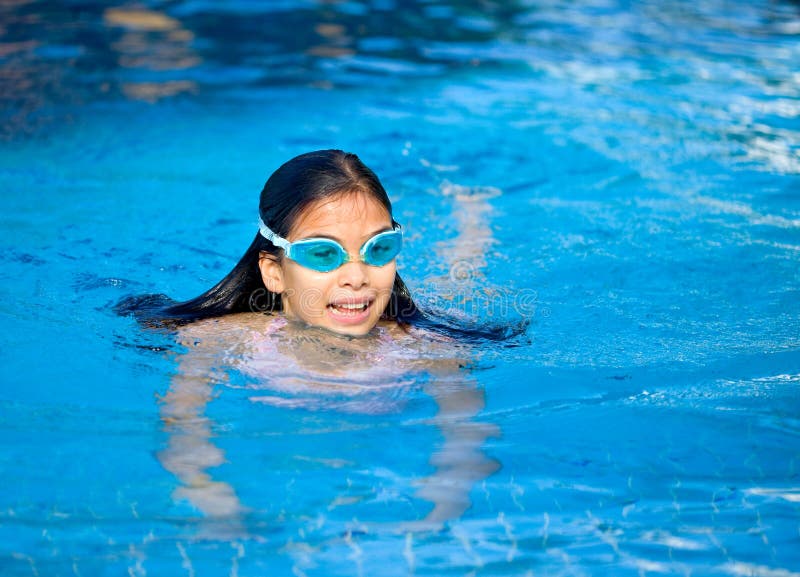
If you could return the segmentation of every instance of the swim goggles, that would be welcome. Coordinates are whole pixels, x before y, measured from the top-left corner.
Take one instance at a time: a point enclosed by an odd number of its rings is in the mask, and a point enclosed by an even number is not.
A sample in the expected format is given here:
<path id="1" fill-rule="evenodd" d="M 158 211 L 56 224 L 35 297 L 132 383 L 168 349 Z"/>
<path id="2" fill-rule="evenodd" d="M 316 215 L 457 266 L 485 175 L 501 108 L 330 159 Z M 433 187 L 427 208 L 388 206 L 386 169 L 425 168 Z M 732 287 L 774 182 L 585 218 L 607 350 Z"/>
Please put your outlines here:
<path id="1" fill-rule="evenodd" d="M 402 235 L 399 224 L 392 230 L 379 233 L 372 237 L 363 244 L 359 251 L 359 258 L 352 258 L 338 242 L 327 238 L 308 238 L 294 242 L 290 242 L 275 233 L 259 218 L 259 226 L 260 234 L 276 246 L 283 249 L 287 257 L 304 267 L 320 272 L 330 272 L 351 261 L 361 261 L 370 266 L 381 267 L 395 259 L 402 247 Z"/>

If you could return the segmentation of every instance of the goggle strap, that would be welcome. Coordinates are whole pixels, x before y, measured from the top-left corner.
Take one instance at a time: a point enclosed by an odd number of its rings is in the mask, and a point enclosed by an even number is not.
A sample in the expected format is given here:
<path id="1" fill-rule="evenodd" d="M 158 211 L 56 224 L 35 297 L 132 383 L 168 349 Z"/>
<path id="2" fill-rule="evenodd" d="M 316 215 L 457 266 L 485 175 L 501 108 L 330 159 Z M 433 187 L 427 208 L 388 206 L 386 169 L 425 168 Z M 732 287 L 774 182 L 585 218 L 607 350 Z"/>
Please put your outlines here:
<path id="1" fill-rule="evenodd" d="M 263 221 L 259 216 L 259 232 L 263 237 L 271 242 L 276 246 L 285 250 L 288 251 L 290 244 L 287 240 L 281 237 L 272 231 Z"/>

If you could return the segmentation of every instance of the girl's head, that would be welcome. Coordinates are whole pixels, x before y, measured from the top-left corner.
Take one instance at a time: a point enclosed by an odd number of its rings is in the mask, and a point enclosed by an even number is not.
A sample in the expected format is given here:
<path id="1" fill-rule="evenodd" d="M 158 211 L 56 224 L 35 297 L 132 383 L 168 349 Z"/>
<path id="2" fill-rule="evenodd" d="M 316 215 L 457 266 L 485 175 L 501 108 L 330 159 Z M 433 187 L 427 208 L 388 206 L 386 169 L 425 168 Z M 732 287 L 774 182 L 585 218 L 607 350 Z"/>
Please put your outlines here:
<path id="1" fill-rule="evenodd" d="M 413 322 L 421 316 L 397 271 L 394 257 L 399 249 L 400 239 L 386 192 L 375 174 L 354 155 L 337 150 L 322 150 L 301 155 L 285 163 L 268 179 L 261 193 L 259 208 L 261 230 L 237 264 L 220 282 L 192 300 L 176 303 L 163 295 L 148 295 L 124 299 L 116 307 L 121 314 L 133 314 L 148 324 L 178 324 L 237 312 L 284 311 L 289 316 L 347 335 L 365 335 L 382 317 L 402 323 Z M 296 243 L 310 238 L 329 240 L 319 243 Z"/>
<path id="2" fill-rule="evenodd" d="M 287 316 L 346 335 L 363 335 L 370 331 L 386 313 L 398 282 L 394 257 L 400 245 L 400 236 L 392 216 L 390 200 L 375 174 L 355 155 L 336 150 L 324 150 L 301 155 L 285 163 L 268 179 L 261 193 L 259 211 L 262 229 L 259 245 L 258 269 L 263 283 L 275 303 Z"/>

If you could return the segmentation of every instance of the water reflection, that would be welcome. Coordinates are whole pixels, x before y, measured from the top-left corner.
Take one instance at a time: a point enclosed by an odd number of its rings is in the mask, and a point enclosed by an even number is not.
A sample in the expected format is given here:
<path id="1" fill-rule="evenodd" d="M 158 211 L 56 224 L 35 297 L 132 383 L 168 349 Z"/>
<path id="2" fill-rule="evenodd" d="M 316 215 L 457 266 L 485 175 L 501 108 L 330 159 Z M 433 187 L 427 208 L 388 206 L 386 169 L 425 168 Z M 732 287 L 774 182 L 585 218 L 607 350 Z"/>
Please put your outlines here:
<path id="1" fill-rule="evenodd" d="M 119 96 L 153 102 L 166 97 L 240 85 L 271 85 L 296 84 L 325 87 L 369 84 L 378 77 L 390 78 L 398 74 L 427 76 L 443 69 L 426 66 L 435 59 L 426 53 L 426 43 L 442 41 L 476 43 L 488 42 L 512 25 L 515 14 L 522 10 L 516 3 L 484 3 L 479 10 L 468 3 L 456 3 L 442 10 L 423 2 L 361 4 L 356 2 L 285 3 L 231 6 L 189 1 L 172 3 L 160 9 L 133 4 L 84 3 L 80 5 L 31 1 L 0 2 L 0 101 L 3 105 L 2 129 L 6 136 L 33 131 L 45 118 L 36 118 L 36 112 L 51 107 L 78 105 Z M 492 25 L 475 25 L 479 18 Z"/>
<path id="2" fill-rule="evenodd" d="M 136 4 L 19 2 L 0 2 L 0 101 L 3 105 L 2 125 L 6 135 L 33 129 L 46 119 L 35 117 L 38 110 L 118 97 L 154 101 L 176 95 L 197 94 L 242 87 L 301 85 L 328 88 L 354 86 L 392 86 L 408 78 L 429 78 L 466 69 L 504 72 L 521 79 L 536 79 L 540 74 L 614 95 L 616 86 L 657 82 L 703 86 L 733 79 L 764 94 L 796 95 L 798 82 L 793 64 L 798 54 L 793 37 L 799 22 L 796 6 L 777 2 L 756 6 L 728 18 L 729 11 L 712 0 L 666 6 L 653 0 L 634 5 L 610 2 L 601 10 L 564 2 L 431 2 L 416 0 L 373 2 L 296 2 L 232 4 L 186 0 L 148 9 Z M 545 89 L 547 82 L 541 79 L 535 85 Z"/>
<path id="3" fill-rule="evenodd" d="M 154 72 L 176 71 L 185 70 L 199 65 L 202 61 L 194 52 L 191 46 L 194 39 L 193 33 L 183 27 L 179 21 L 161 12 L 139 8 L 110 8 L 104 12 L 103 19 L 106 26 L 123 30 L 122 34 L 110 44 L 110 48 L 117 56 L 118 65 L 122 68 L 142 69 Z M 167 79 L 162 81 L 122 82 L 121 91 L 129 98 L 150 101 L 186 92 L 197 92 L 197 85 L 193 80 L 179 79 Z"/>

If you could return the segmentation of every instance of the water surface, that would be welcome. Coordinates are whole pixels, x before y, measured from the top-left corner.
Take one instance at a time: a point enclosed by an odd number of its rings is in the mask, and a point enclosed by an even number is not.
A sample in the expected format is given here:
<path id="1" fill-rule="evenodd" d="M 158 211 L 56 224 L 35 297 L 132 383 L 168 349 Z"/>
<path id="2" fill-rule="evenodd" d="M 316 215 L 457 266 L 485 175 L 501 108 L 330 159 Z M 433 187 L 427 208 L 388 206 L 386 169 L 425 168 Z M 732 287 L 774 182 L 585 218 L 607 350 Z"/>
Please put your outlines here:
<path id="1" fill-rule="evenodd" d="M 0 468 L 6 490 L 0 498 L 0 565 L 3 575 L 649 575 L 800 575 L 800 332 L 800 179 L 800 11 L 793 1 L 742 4 L 704 2 L 273 2 L 263 5 L 190 1 L 121 5 L 87 2 L 13 2 L 0 5 L 0 116 L 1 248 Z M 222 358 L 197 379 L 204 399 L 194 418 L 171 419 L 169 396 L 186 378 L 187 349 L 173 334 L 144 330 L 111 310 L 123 296 L 156 292 L 189 299 L 227 274 L 256 233 L 256 197 L 269 173 L 295 154 L 328 146 L 354 151 L 381 176 L 407 234 L 399 268 L 419 302 L 477 325 L 526 326 L 525 333 L 504 341 L 457 343 L 434 359 L 450 369 L 453 356 L 469 366 L 449 372 L 399 365 L 398 386 L 359 391 L 359 363 L 337 393 L 273 388 Z M 186 474 L 207 475 L 204 492 L 187 490 Z M 469 400 L 460 418 L 445 418 L 458 395 Z M 424 522 L 449 497 L 451 503 L 434 528 Z M 313 385 L 312 370 L 292 375 Z"/>

